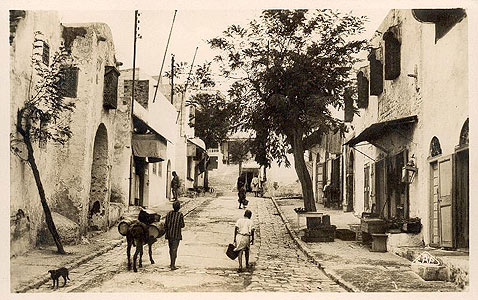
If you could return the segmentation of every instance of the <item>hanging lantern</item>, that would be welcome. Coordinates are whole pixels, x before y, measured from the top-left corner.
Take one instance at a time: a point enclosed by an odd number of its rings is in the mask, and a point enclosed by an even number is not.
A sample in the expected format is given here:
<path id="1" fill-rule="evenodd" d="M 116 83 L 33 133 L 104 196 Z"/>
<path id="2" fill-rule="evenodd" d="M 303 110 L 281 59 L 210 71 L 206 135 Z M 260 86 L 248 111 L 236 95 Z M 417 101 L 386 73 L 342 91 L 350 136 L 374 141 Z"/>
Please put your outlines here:
<path id="1" fill-rule="evenodd" d="M 412 160 L 408 162 L 407 165 L 402 168 L 402 182 L 405 183 L 411 184 L 413 181 L 416 174 L 418 170 L 418 168 L 416 168 L 413 160 Z"/>

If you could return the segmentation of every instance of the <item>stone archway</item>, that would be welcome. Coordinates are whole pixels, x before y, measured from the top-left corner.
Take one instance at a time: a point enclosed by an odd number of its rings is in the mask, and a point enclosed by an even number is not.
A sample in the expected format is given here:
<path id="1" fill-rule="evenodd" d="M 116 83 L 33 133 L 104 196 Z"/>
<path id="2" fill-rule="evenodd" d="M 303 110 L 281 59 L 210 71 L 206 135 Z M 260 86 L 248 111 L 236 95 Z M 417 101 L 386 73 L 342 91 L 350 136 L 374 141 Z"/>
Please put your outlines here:
<path id="1" fill-rule="evenodd" d="M 90 193 L 88 213 L 88 226 L 90 230 L 99 230 L 107 228 L 108 219 L 109 189 L 109 177 L 110 175 L 108 163 L 108 141 L 107 130 L 104 124 L 100 124 L 96 132 L 93 151 L 91 175 Z"/>

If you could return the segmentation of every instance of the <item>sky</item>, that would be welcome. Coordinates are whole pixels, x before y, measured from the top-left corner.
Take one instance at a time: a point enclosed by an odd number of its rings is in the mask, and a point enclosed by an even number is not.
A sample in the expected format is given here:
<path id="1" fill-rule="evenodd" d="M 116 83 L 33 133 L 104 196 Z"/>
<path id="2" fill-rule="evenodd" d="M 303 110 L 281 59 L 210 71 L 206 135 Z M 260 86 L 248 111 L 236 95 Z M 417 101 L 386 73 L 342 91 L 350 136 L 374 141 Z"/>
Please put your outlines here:
<path id="1" fill-rule="evenodd" d="M 176 62 L 183 61 L 191 63 L 197 46 L 198 48 L 195 65 L 200 64 L 207 60 L 212 60 L 215 52 L 209 48 L 206 41 L 221 34 L 229 25 L 236 24 L 244 25 L 260 15 L 260 10 L 232 9 L 204 9 L 186 10 L 177 10 L 173 29 L 163 69 L 163 73 L 170 70 L 171 53 L 174 53 Z M 137 41 L 136 67 L 153 77 L 159 74 L 172 21 L 174 14 L 174 10 L 139 10 L 139 34 L 143 37 Z M 122 68 L 132 68 L 133 52 L 134 20 L 134 10 L 90 11 L 76 11 L 59 11 L 61 23 L 103 22 L 109 25 L 113 35 L 117 59 L 124 64 Z M 388 12 L 389 8 L 380 8 L 376 9 L 360 9 L 351 11 L 357 15 L 367 15 L 370 21 L 366 25 L 366 31 L 361 38 L 370 38 Z"/>

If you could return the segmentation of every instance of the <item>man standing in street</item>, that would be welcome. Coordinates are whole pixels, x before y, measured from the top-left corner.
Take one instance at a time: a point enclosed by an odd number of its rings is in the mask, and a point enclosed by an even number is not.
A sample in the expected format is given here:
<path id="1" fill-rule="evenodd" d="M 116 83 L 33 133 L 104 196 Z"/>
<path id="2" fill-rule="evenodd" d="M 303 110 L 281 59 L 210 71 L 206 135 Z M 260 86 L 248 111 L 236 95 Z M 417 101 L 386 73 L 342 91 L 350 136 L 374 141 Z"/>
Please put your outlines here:
<path id="1" fill-rule="evenodd" d="M 238 272 L 243 272 L 242 265 L 242 257 L 243 251 L 245 254 L 246 268 L 250 268 L 249 262 L 249 258 L 250 246 L 254 241 L 254 232 L 255 230 L 251 219 L 252 213 L 250 210 L 245 210 L 244 217 L 238 220 L 235 225 L 234 239 L 235 247 L 234 251 L 240 251 L 238 257 L 239 267 Z"/>
<path id="2" fill-rule="evenodd" d="M 168 241 L 169 246 L 170 262 L 170 270 L 176 270 L 177 266 L 175 265 L 177 254 L 178 247 L 181 239 L 182 239 L 181 230 L 184 226 L 184 218 L 182 212 L 179 212 L 180 206 L 179 200 L 173 203 L 173 210 L 168 213 L 165 218 L 164 229 L 165 227 L 165 237 Z"/>
<path id="3" fill-rule="evenodd" d="M 173 177 L 171 181 L 171 187 L 174 201 L 178 201 L 178 190 L 180 186 L 180 182 L 176 172 L 174 171 L 173 170 L 172 175 Z"/>

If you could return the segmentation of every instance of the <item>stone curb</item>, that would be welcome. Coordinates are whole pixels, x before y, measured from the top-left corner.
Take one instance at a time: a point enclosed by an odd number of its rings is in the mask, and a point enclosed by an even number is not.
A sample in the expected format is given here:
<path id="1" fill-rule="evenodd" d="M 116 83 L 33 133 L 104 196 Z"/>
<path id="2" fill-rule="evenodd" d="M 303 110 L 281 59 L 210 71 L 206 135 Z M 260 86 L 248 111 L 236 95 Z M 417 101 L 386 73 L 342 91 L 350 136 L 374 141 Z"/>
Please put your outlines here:
<path id="1" fill-rule="evenodd" d="M 105 253 L 120 245 L 125 241 L 121 240 L 117 240 L 112 244 L 104 247 L 92 253 L 82 257 L 77 261 L 69 264 L 65 266 L 69 270 L 73 269 L 91 260 L 96 257 Z M 38 288 L 42 285 L 51 280 L 49 276 L 45 275 L 32 280 L 33 281 L 22 288 L 12 291 L 15 293 L 25 293 L 29 290 Z"/>
<path id="2" fill-rule="evenodd" d="M 362 292 L 361 290 L 351 283 L 346 281 L 339 275 L 335 271 L 331 270 L 324 265 L 313 253 L 307 245 L 302 241 L 300 239 L 294 231 L 292 230 L 288 220 L 285 218 L 283 213 L 280 207 L 277 203 L 275 197 L 270 197 L 279 214 L 289 234 L 303 253 L 309 258 L 330 278 L 345 289 L 350 292 Z"/>
<path id="3" fill-rule="evenodd" d="M 104 247 L 90 254 L 80 257 L 78 261 L 68 264 L 65 267 L 69 270 L 73 269 L 111 250 L 118 246 L 122 245 L 125 239 L 116 240 L 116 241 L 110 245 Z M 14 290 L 13 293 L 25 293 L 30 290 L 38 288 L 42 285 L 51 280 L 49 275 L 42 276 L 32 279 L 30 283 L 27 283 L 24 287 Z M 198 208 L 208 197 L 204 197 L 204 199 L 201 203 L 185 212 L 183 216 L 187 216 L 190 213 Z M 189 199 L 191 200 L 183 202 L 183 206 L 193 200 L 194 199 Z"/>

